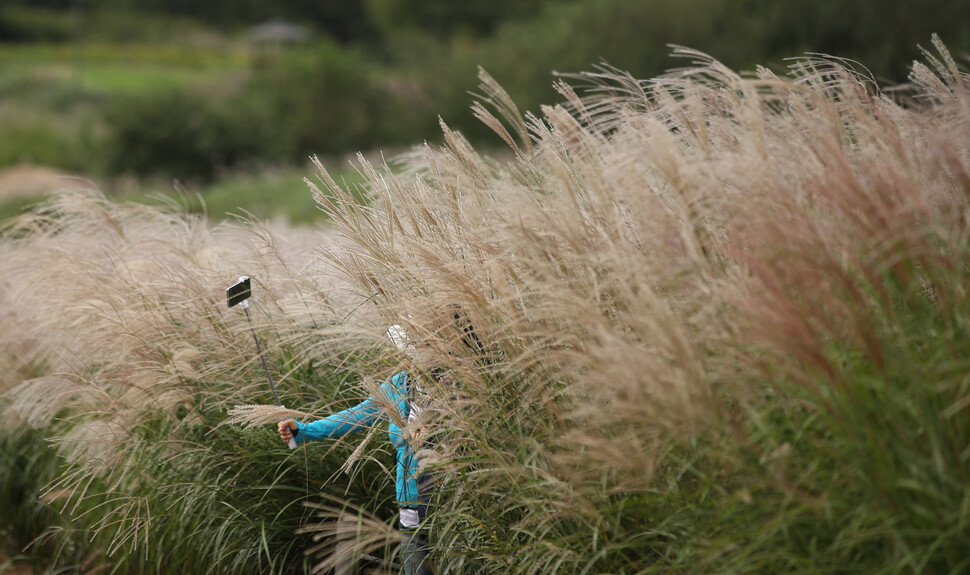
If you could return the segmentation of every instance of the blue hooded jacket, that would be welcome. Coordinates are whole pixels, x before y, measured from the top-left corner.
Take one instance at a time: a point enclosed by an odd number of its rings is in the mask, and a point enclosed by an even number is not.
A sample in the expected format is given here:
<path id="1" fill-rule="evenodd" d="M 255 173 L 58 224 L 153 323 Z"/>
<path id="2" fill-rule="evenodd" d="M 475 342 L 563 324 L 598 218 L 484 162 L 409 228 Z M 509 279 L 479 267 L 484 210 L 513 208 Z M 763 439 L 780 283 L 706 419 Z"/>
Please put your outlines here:
<path id="1" fill-rule="evenodd" d="M 408 398 L 409 377 L 407 371 L 401 371 L 382 384 L 376 397 L 372 395 L 357 405 L 331 415 L 322 419 L 307 423 L 297 422 L 298 430 L 295 439 L 299 442 L 328 438 L 337 438 L 370 427 L 387 416 L 384 407 L 392 407 L 396 412 L 393 417 L 389 417 L 388 431 L 390 440 L 396 451 L 396 498 L 400 507 L 423 509 L 418 483 L 418 462 L 413 447 L 406 439 L 404 433 L 397 422 L 407 422 L 411 407 Z"/>

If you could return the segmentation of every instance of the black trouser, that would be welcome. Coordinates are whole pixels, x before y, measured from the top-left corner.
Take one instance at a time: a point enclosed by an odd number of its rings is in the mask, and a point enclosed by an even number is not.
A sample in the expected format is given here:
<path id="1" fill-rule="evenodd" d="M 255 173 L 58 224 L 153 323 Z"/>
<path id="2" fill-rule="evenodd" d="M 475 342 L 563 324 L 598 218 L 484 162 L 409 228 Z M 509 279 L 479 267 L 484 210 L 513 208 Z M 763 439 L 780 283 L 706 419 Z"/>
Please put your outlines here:
<path id="1" fill-rule="evenodd" d="M 402 540 L 402 555 L 403 571 L 404 575 L 433 575 L 430 562 L 427 539 L 423 532 L 417 528 L 401 528 Z"/>

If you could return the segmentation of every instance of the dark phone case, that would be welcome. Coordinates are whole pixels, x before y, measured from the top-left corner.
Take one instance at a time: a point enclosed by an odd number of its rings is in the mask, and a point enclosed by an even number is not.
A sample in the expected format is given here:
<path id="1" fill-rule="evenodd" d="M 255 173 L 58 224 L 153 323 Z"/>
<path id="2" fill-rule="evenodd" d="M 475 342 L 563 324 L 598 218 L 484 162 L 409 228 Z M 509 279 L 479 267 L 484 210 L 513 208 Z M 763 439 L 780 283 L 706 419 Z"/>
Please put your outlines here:
<path id="1" fill-rule="evenodd" d="M 244 278 L 241 278 L 239 282 L 227 288 L 227 301 L 228 307 L 232 307 L 248 299 L 251 294 L 251 284 L 249 276 Z"/>

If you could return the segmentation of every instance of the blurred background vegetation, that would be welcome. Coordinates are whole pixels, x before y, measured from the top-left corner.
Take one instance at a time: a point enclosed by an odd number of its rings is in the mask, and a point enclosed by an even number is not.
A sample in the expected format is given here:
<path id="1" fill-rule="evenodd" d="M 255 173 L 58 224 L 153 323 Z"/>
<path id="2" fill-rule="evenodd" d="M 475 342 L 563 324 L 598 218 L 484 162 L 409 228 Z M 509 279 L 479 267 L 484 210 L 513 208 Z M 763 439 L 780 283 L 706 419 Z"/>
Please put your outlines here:
<path id="1" fill-rule="evenodd" d="M 352 170 L 340 175 L 344 155 L 360 151 L 392 153 L 408 145 L 440 140 L 439 116 L 481 147 L 496 140 L 468 111 L 479 65 L 488 70 L 526 111 L 559 100 L 552 87 L 556 72 L 585 72 L 603 61 L 643 79 L 682 64 L 669 57 L 671 43 L 705 51 L 735 70 L 751 70 L 758 64 L 783 72 L 787 58 L 815 51 L 858 60 L 884 85 L 905 82 L 909 65 L 935 31 L 958 57 L 970 50 L 970 4 L 953 0 L 906 1 L 792 0 L 366 0 L 362 2 L 226 0 L 3 0 L 0 13 L 0 168 L 35 166 L 94 179 L 100 188 L 117 197 L 173 192 L 173 185 L 203 198 L 212 216 L 244 208 L 261 217 L 282 216 L 298 223 L 314 220 L 318 213 L 300 179 L 311 172 L 305 161 L 315 153 L 342 177 L 357 178 Z M 0 219 L 21 210 L 26 200 L 14 190 L 4 194 L 0 183 Z"/>

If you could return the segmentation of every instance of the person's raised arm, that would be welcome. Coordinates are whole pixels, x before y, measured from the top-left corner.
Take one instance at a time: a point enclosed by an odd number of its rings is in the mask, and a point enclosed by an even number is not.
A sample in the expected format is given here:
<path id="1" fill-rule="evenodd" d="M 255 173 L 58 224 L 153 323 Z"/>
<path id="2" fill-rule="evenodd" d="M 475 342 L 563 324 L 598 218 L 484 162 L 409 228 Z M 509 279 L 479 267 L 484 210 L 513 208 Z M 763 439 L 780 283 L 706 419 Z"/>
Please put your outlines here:
<path id="1" fill-rule="evenodd" d="M 313 422 L 303 423 L 290 419 L 279 422 L 278 427 L 281 438 L 285 443 L 289 442 L 290 437 L 294 437 L 298 443 L 325 438 L 337 438 L 372 425 L 382 417 L 382 405 L 373 395 L 357 405 Z M 400 397 L 400 393 L 392 382 L 385 382 L 379 389 L 382 398 L 394 404 Z"/>

